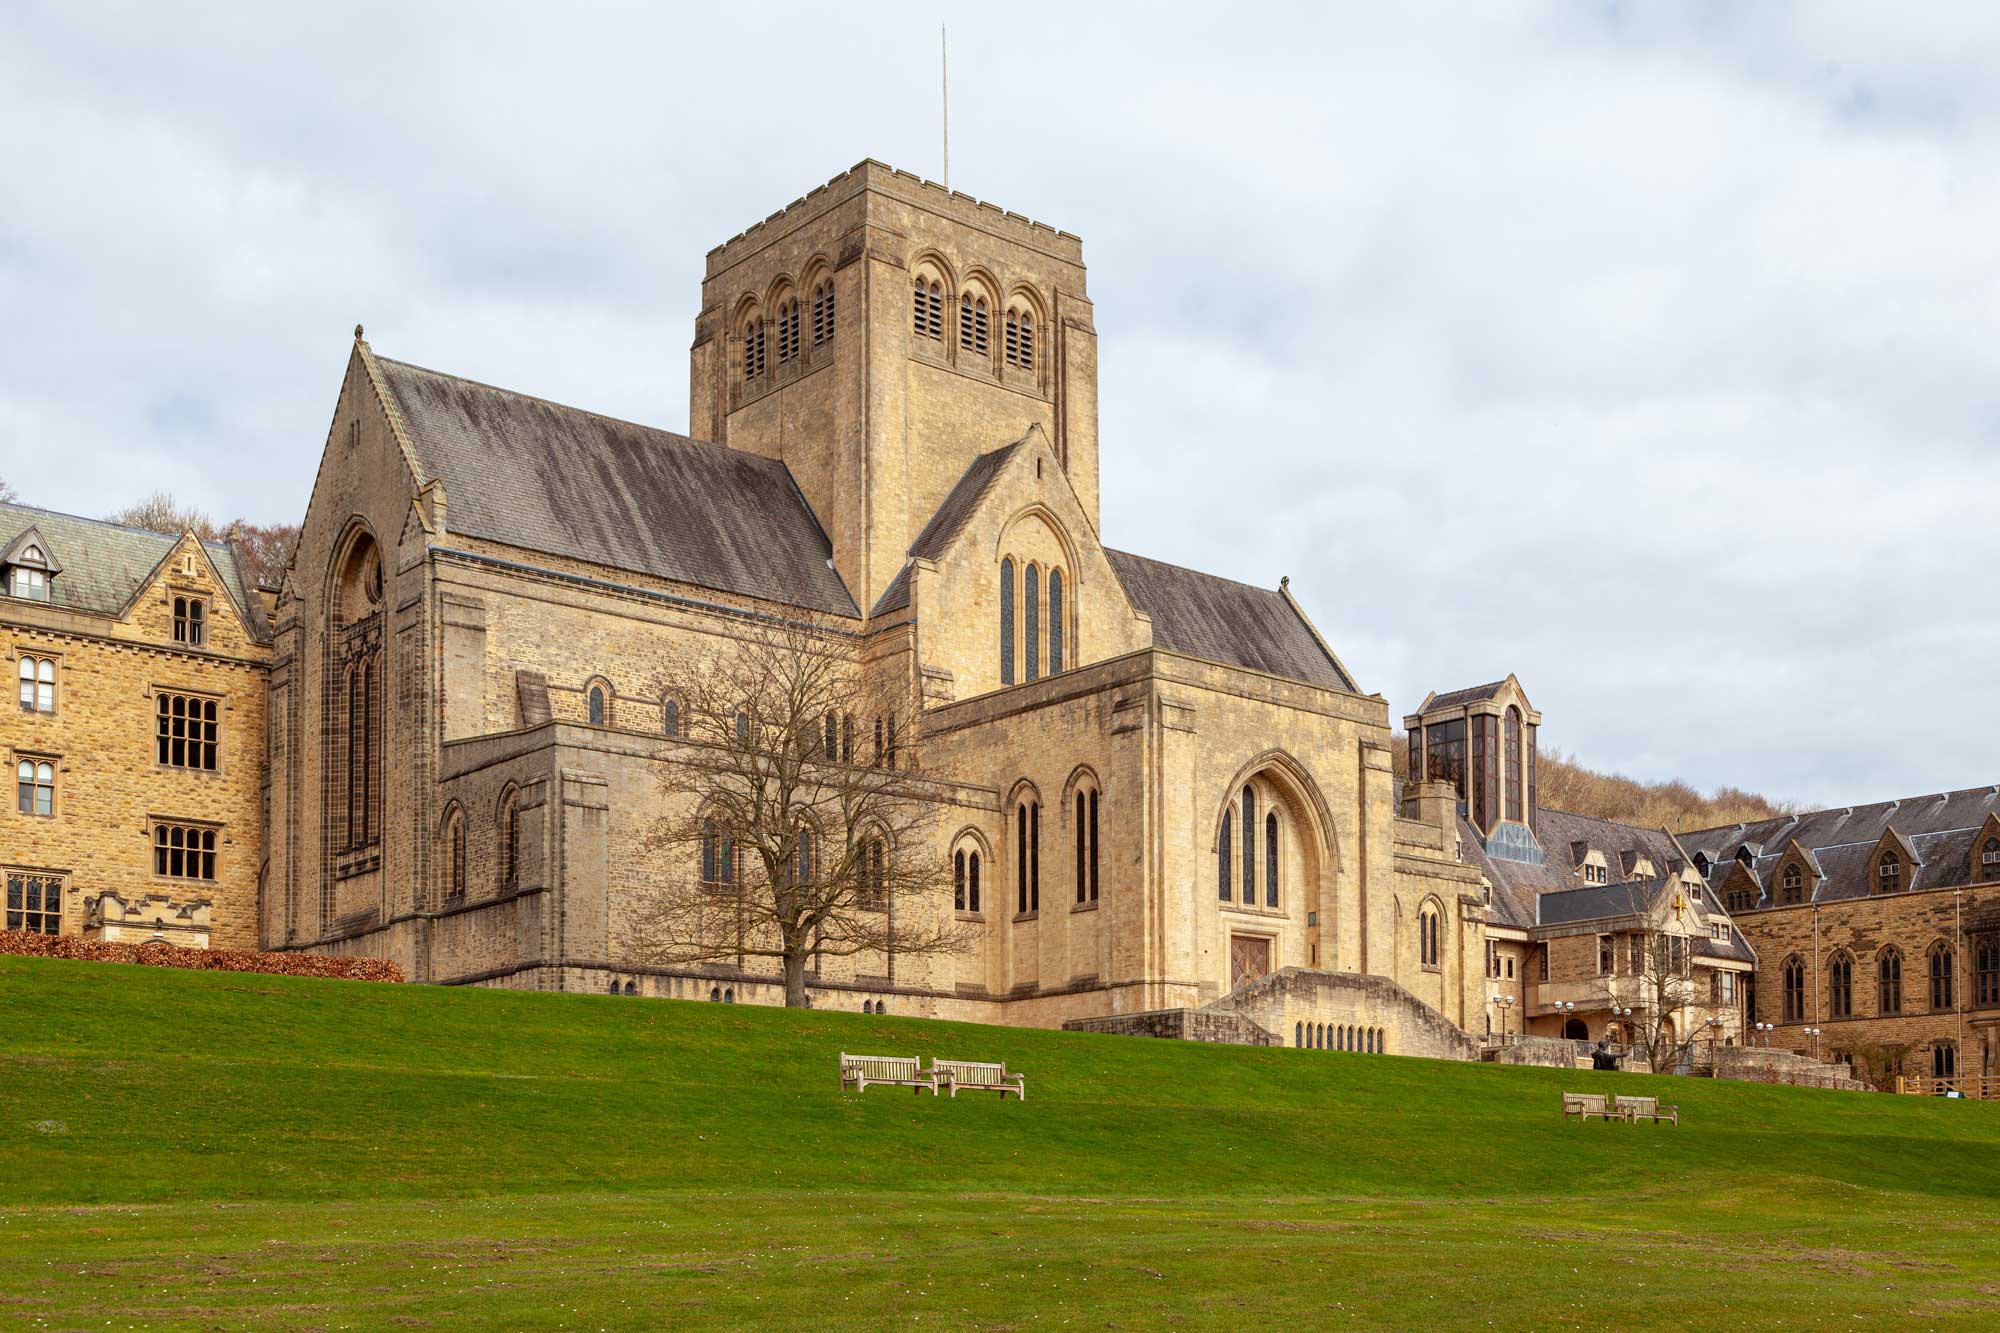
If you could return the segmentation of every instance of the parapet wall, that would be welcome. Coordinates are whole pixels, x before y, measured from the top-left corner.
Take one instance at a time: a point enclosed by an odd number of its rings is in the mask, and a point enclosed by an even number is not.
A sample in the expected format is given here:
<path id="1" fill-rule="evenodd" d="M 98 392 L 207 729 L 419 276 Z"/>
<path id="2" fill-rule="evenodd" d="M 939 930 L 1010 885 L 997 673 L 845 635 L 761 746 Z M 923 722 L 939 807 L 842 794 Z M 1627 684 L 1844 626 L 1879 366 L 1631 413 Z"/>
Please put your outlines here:
<path id="1" fill-rule="evenodd" d="M 1208 1006 L 1209 1011 L 1235 1013 L 1278 1035 L 1279 1044 L 1295 1044 L 1310 1025 L 1380 1030 L 1385 1039 L 1383 1049 L 1387 1054 L 1478 1061 L 1480 1045 L 1436 1010 L 1387 977 L 1288 966 L 1247 983 Z"/>

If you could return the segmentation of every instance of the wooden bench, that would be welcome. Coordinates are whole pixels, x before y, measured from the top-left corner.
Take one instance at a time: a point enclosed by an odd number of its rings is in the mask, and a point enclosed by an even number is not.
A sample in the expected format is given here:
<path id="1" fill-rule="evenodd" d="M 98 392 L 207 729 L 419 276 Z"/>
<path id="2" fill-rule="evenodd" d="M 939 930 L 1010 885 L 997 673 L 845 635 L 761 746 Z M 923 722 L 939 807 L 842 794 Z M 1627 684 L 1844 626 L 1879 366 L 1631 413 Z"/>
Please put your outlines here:
<path id="1" fill-rule="evenodd" d="M 927 1089 L 935 1096 L 939 1093 L 940 1076 L 936 1070 L 922 1071 L 918 1057 L 902 1057 L 855 1055 L 842 1052 L 840 1056 L 840 1087 L 844 1089 L 851 1085 L 859 1093 L 872 1083 L 911 1087 L 915 1093 Z"/>
<path id="2" fill-rule="evenodd" d="M 1641 1119 L 1650 1119 L 1657 1123 L 1663 1120 L 1678 1125 L 1677 1105 L 1661 1107 L 1656 1097 L 1620 1095 L 1615 1098 L 1615 1111 L 1631 1123 Z"/>
<path id="3" fill-rule="evenodd" d="M 1623 1117 L 1621 1113 L 1610 1106 L 1608 1096 L 1604 1094 L 1582 1094 L 1563 1092 L 1562 1097 L 1563 1118 L 1567 1120 L 1573 1117 L 1582 1120 L 1594 1117 L 1606 1120 Z"/>
<path id="4" fill-rule="evenodd" d="M 934 1059 L 930 1071 L 943 1080 L 952 1096 L 960 1089 L 997 1092 L 1003 1098 L 1010 1092 L 1021 1100 L 1025 1100 L 1025 1074 L 1009 1073 L 1003 1063 Z"/>

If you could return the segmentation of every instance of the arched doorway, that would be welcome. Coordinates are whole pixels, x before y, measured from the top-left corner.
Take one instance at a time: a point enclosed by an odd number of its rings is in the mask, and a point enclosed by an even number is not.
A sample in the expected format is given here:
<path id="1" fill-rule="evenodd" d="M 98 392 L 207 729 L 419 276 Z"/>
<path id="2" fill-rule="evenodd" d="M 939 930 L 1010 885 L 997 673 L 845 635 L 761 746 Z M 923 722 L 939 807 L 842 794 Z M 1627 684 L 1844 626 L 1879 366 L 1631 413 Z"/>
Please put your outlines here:
<path id="1" fill-rule="evenodd" d="M 1563 1038 L 1573 1040 L 1588 1040 L 1589 1035 L 1587 1024 L 1582 1018 L 1571 1017 L 1566 1020 L 1563 1031 Z"/>

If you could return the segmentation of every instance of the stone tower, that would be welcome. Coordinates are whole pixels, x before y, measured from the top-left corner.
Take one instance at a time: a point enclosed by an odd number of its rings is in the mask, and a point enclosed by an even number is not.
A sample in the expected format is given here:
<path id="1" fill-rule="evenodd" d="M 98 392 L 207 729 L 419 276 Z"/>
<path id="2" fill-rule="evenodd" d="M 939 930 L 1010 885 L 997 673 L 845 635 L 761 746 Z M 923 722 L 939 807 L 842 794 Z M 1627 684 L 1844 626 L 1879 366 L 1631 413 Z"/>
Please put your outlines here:
<path id="1" fill-rule="evenodd" d="M 864 610 L 872 606 L 902 566 L 911 543 L 972 459 L 1040 427 L 1050 440 L 1093 526 L 1098 523 L 1097 379 L 1095 333 L 1078 238 L 871 160 L 860 164 L 710 252 L 691 356 L 690 434 L 785 461 L 830 537 L 836 566 Z"/>

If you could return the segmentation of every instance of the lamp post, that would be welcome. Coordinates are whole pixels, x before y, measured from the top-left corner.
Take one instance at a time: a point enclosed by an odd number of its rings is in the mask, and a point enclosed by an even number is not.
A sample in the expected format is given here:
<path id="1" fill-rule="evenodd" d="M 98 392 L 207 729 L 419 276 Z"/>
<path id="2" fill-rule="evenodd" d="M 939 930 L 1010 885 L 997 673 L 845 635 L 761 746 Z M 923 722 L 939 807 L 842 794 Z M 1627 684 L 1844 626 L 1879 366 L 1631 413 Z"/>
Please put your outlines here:
<path id="1" fill-rule="evenodd" d="M 1501 1008 L 1502 1026 L 1501 1034 L 1503 1046 L 1507 1035 L 1507 1014 L 1516 1001 L 1514 996 L 1510 994 L 1497 997 L 1496 1002 Z"/>
<path id="2" fill-rule="evenodd" d="M 1752 1045 L 1757 1045 L 1761 1041 L 1762 1046 L 1768 1047 L 1769 1043 L 1768 1033 L 1773 1025 L 1765 1022 L 1759 1021 L 1753 1024 L 1754 1032 L 1752 1039 Z"/>
<path id="3" fill-rule="evenodd" d="M 1629 1037 L 1628 1024 L 1634 1012 L 1632 1008 L 1619 1006 L 1614 1003 L 1611 1012 L 1614 1018 L 1618 1020 L 1620 1025 L 1620 1031 Z M 1628 1040 L 1624 1044 L 1629 1048 L 1632 1043 Z"/>
<path id="4" fill-rule="evenodd" d="M 1814 1043 L 1814 1058 L 1816 1062 L 1820 1059 L 1820 1038 L 1822 1030 L 1817 1027 L 1809 1027 L 1804 1030 L 1806 1034 L 1812 1036 Z"/>
<path id="5" fill-rule="evenodd" d="M 1552 1010 L 1558 1018 L 1561 1025 L 1559 1029 L 1559 1035 L 1568 1040 L 1566 1020 L 1576 1007 L 1573 1001 L 1558 1001 L 1552 1005 Z"/>

